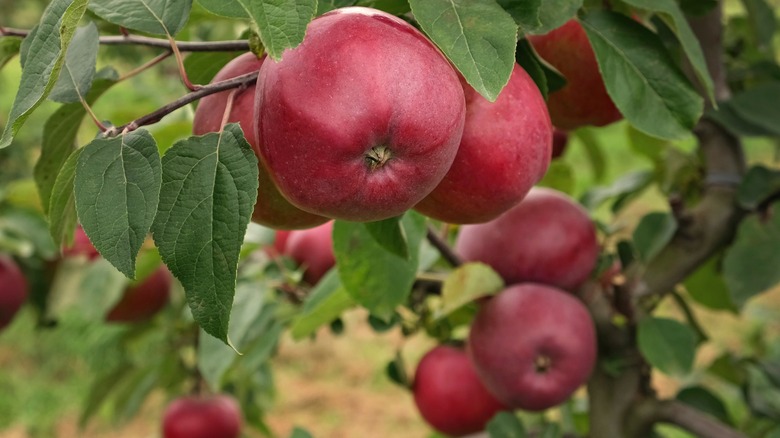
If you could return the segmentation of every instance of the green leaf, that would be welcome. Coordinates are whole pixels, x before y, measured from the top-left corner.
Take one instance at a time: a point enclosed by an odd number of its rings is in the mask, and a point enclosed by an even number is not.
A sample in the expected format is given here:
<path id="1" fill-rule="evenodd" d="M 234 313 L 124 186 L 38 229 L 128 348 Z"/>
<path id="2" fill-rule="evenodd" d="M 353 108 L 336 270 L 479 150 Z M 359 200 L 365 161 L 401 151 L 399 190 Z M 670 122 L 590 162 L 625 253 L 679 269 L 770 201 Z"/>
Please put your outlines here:
<path id="1" fill-rule="evenodd" d="M 747 381 L 744 390 L 746 400 L 751 410 L 760 416 L 765 416 L 776 420 L 780 420 L 780 391 L 772 385 L 769 377 L 757 366 L 747 366 Z"/>
<path id="2" fill-rule="evenodd" d="M 294 318 L 290 331 L 293 339 L 298 340 L 305 338 L 316 332 L 318 328 L 329 323 L 337 318 L 347 309 L 355 305 L 354 301 L 342 286 L 336 269 L 331 269 L 318 283 L 307 297 L 300 314 Z"/>
<path id="3" fill-rule="evenodd" d="M 697 78 L 706 91 L 710 101 L 715 102 L 713 82 L 708 70 L 705 58 L 698 39 L 691 29 L 685 16 L 678 3 L 674 0 L 624 0 L 628 4 L 641 9 L 657 13 L 660 17 L 672 31 L 679 41 L 695 73 Z"/>
<path id="4" fill-rule="evenodd" d="M 593 171 L 594 179 L 598 182 L 603 181 L 606 175 L 606 158 L 603 150 L 604 148 L 596 129 L 585 127 L 574 132 L 575 136 L 581 141 L 584 146 L 586 155 Z"/>
<path id="5" fill-rule="evenodd" d="M 21 38 L 5 37 L 0 38 L 0 69 L 6 65 L 13 57 L 17 55 L 20 51 L 22 40 Z"/>
<path id="6" fill-rule="evenodd" d="M 759 47 L 763 47 L 771 50 L 772 43 L 777 27 L 777 19 L 775 9 L 764 0 L 741 0 L 747 12 L 747 16 L 750 24 L 749 28 L 753 31 L 756 42 Z"/>
<path id="7" fill-rule="evenodd" d="M 492 268 L 485 264 L 477 262 L 463 264 L 452 271 L 444 281 L 441 294 L 442 302 L 442 307 L 436 314 L 437 319 L 445 317 L 465 305 L 479 298 L 493 295 L 503 290 L 505 285 L 503 280 Z"/>
<path id="8" fill-rule="evenodd" d="M 718 266 L 720 257 L 711 257 L 707 262 L 702 265 L 693 273 L 686 278 L 684 282 L 685 287 L 691 297 L 700 304 L 711 309 L 735 311 L 737 309 L 732 302 L 728 287 Z"/>
<path id="9" fill-rule="evenodd" d="M 258 181 L 257 159 L 238 124 L 228 124 L 223 132 L 194 137 L 175 143 L 162 158 L 162 186 L 158 211 L 152 226 L 154 240 L 165 263 L 184 286 L 187 300 L 196 322 L 209 334 L 227 343 L 228 325 L 236 281 L 236 270 L 241 245 L 257 195 Z"/>
<path id="10" fill-rule="evenodd" d="M 197 0 L 200 5 L 213 14 L 231 18 L 248 18 L 248 15 L 246 11 L 239 0 Z"/>
<path id="11" fill-rule="evenodd" d="M 726 253 L 723 265 L 723 274 L 734 304 L 741 308 L 750 298 L 771 288 L 780 282 L 780 272 L 777 268 L 780 264 L 780 254 L 777 250 L 780 246 L 780 215 L 777 204 L 772 204 L 766 218 L 756 215 L 749 216 L 740 223 L 735 240 Z"/>
<path id="12" fill-rule="evenodd" d="M 714 120 L 732 133 L 737 136 L 755 137 L 760 136 L 773 136 L 772 130 L 768 130 L 750 120 L 746 120 L 741 115 L 737 113 L 731 101 L 721 102 L 717 110 L 707 109 L 706 116 Z"/>
<path id="13" fill-rule="evenodd" d="M 335 255 L 339 276 L 346 290 L 355 301 L 366 308 L 375 316 L 388 320 L 393 315 L 395 307 L 404 302 L 408 295 L 415 278 L 418 261 L 420 243 L 425 235 L 425 217 L 411 212 L 405 215 L 401 222 L 407 237 L 407 243 L 411 257 L 404 258 L 387 251 L 376 241 L 363 223 L 336 221 L 333 234 Z"/>
<path id="14" fill-rule="evenodd" d="M 34 255 L 43 259 L 50 259 L 55 258 L 59 251 L 55 246 L 48 231 L 48 223 L 37 211 L 33 211 L 23 207 L 16 207 L 8 206 L 3 208 L 0 217 L 0 251 L 7 253 L 8 249 L 1 243 L 5 243 L 11 238 L 20 247 L 14 252 L 24 259 Z"/>
<path id="15" fill-rule="evenodd" d="M 68 245 L 72 242 L 77 220 L 77 216 L 75 206 L 74 188 L 75 171 L 82 149 L 77 149 L 71 153 L 61 168 L 52 187 L 49 205 L 49 231 L 54 241 L 57 246 Z"/>
<path id="16" fill-rule="evenodd" d="M 522 423 L 516 415 L 510 412 L 499 412 L 487 423 L 486 430 L 490 438 L 525 438 L 527 435 Z"/>
<path id="17" fill-rule="evenodd" d="M 516 49 L 515 60 L 529 75 L 534 81 L 546 100 L 548 94 L 563 88 L 566 84 L 566 79 L 553 67 L 539 56 L 527 39 L 523 39 L 518 42 Z"/>
<path id="18" fill-rule="evenodd" d="M 411 9 L 408 0 L 359 0 L 355 5 L 369 7 L 382 10 L 394 15 L 402 15 L 408 13 Z M 348 0 L 333 0 L 333 3 L 337 4 L 341 3 L 345 6 L 349 3 L 355 3 Z"/>
<path id="19" fill-rule="evenodd" d="M 241 52 L 196 52 L 188 55 L 184 60 L 184 66 L 187 73 L 188 77 L 193 84 L 208 84 L 221 69 L 229 62 L 237 56 Z"/>
<path id="20" fill-rule="evenodd" d="M 774 194 L 780 191 L 780 171 L 768 168 L 761 165 L 757 165 L 750 168 L 740 184 L 738 191 L 738 201 L 741 206 L 748 210 L 753 210 L 759 207 L 760 204 L 768 199 Z"/>
<path id="21" fill-rule="evenodd" d="M 129 278 L 135 278 L 135 259 L 149 231 L 157 211 L 162 177 L 160 159 L 155 139 L 146 130 L 136 130 L 118 137 L 95 139 L 84 147 L 79 159 L 74 185 L 76 208 L 80 222 L 89 238 L 101 255 Z"/>
<path id="22" fill-rule="evenodd" d="M 413 388 L 413 379 L 408 375 L 405 362 L 400 350 L 397 350 L 394 359 L 387 364 L 385 370 L 388 377 L 391 381 L 407 389 Z"/>
<path id="23" fill-rule="evenodd" d="M 192 5 L 192 0 L 91 0 L 89 6 L 90 10 L 108 22 L 130 29 L 151 34 L 164 36 L 168 35 L 174 36 L 182 29 L 187 22 Z"/>
<path id="24" fill-rule="evenodd" d="M 396 255 L 405 259 L 409 258 L 408 246 L 403 228 L 400 223 L 402 216 L 391 218 L 385 220 L 365 223 L 366 228 L 376 241 L 386 250 Z"/>
<path id="25" fill-rule="evenodd" d="M 281 59 L 284 49 L 297 47 L 303 40 L 308 24 L 312 19 L 316 11 L 317 0 L 289 0 L 285 1 L 271 0 L 238 0 L 247 14 L 257 27 L 260 38 L 266 51 L 270 57 L 277 61 Z"/>
<path id="26" fill-rule="evenodd" d="M 638 129 L 652 136 L 669 139 L 679 139 L 688 135 L 703 112 L 703 101 L 668 53 L 657 35 L 633 20 L 620 14 L 606 11 L 595 11 L 586 15 L 581 21 L 594 50 L 608 93 L 622 114 Z"/>
<path id="27" fill-rule="evenodd" d="M 676 220 L 672 214 L 664 212 L 654 212 L 644 216 L 634 231 L 633 236 L 634 245 L 638 252 L 642 261 L 646 263 L 653 259 L 672 239 L 677 229 L 677 224 Z"/>
<path id="28" fill-rule="evenodd" d="M 43 101 L 53 88 L 63 64 L 66 52 L 79 21 L 86 11 L 87 0 L 54 0 L 45 8 L 40 22 L 34 34 L 28 36 L 30 40 L 19 87 L 9 116 L 0 141 L 0 150 L 10 145 L 14 137 L 29 116 Z"/>
<path id="29" fill-rule="evenodd" d="M 68 48 L 59 78 L 51 92 L 49 98 L 54 101 L 65 103 L 80 102 L 91 88 L 96 71 L 95 67 L 99 45 L 99 36 L 97 27 L 93 22 L 88 25 L 77 29 Z"/>
<path id="30" fill-rule="evenodd" d="M 290 436 L 290 438 L 313 438 L 313 437 L 307 430 L 296 426 L 293 430 Z"/>
<path id="31" fill-rule="evenodd" d="M 770 82 L 753 87 L 734 96 L 727 104 L 730 110 L 741 119 L 763 130 L 767 135 L 780 136 L 780 126 L 777 122 L 780 117 L 780 106 L 776 105 L 780 97 L 780 82 Z"/>
<path id="32" fill-rule="evenodd" d="M 710 11 L 718 5 L 718 0 L 680 0 L 680 6 L 686 15 L 690 15 L 699 16 L 704 15 Z"/>
<path id="33" fill-rule="evenodd" d="M 118 301 L 128 285 L 128 280 L 105 260 L 99 258 L 91 262 L 80 259 L 67 258 L 60 261 L 51 283 L 50 292 L 47 302 L 47 316 L 58 319 L 70 312 L 77 315 L 84 321 L 97 322 L 103 322 L 107 313 Z"/>
<path id="34" fill-rule="evenodd" d="M 692 369 L 696 348 L 696 334 L 691 328 L 675 320 L 664 318 L 648 317 L 639 322 L 637 337 L 640 351 L 650 364 L 666 374 L 676 376 L 681 376 L 689 373 Z"/>
<path id="35" fill-rule="evenodd" d="M 682 389 L 677 395 L 676 399 L 684 403 L 712 416 L 727 425 L 734 426 L 733 420 L 731 419 L 724 403 L 714 394 L 702 386 L 695 386 Z"/>
<path id="36" fill-rule="evenodd" d="M 522 32 L 528 32 L 541 27 L 542 23 L 539 17 L 543 2 L 542 0 L 497 0 L 498 4 L 510 14 Z"/>
<path id="37" fill-rule="evenodd" d="M 539 12 L 539 19 L 542 25 L 529 32 L 535 34 L 545 34 L 561 26 L 574 17 L 583 4 L 583 0 L 542 0 Z"/>
<path id="38" fill-rule="evenodd" d="M 512 17 L 493 0 L 474 0 L 466 1 L 444 0 L 409 0 L 415 18 L 425 32 L 452 62 L 471 86 L 492 103 L 508 81 L 515 63 L 515 49 L 517 37 L 517 27 Z"/>
<path id="39" fill-rule="evenodd" d="M 553 160 L 550 165 L 543 179 L 535 185 L 543 187 L 549 187 L 569 195 L 572 195 L 576 187 L 576 183 L 574 175 L 574 171 L 569 163 L 559 160 Z"/>
<path id="40" fill-rule="evenodd" d="M 630 124 L 627 124 L 627 136 L 629 140 L 629 145 L 632 150 L 648 158 L 657 166 L 661 165 L 664 153 L 670 144 L 668 141 L 656 138 L 648 135 L 638 130 Z"/>
<path id="41" fill-rule="evenodd" d="M 581 202 L 587 209 L 592 210 L 596 208 L 608 200 L 615 197 L 624 198 L 632 196 L 636 196 L 649 186 L 653 179 L 654 174 L 650 171 L 643 170 L 626 174 L 614 181 L 612 185 L 604 187 L 599 186 L 589 189 L 582 197 Z"/>

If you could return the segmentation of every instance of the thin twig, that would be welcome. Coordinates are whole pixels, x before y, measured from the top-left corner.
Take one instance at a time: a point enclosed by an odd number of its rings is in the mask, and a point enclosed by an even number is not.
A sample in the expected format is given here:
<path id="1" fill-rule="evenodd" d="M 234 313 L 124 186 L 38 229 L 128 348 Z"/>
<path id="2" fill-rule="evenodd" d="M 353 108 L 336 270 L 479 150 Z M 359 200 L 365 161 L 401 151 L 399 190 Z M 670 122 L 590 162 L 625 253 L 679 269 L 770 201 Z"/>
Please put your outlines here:
<path id="1" fill-rule="evenodd" d="M 456 254 L 446 241 L 445 241 L 432 229 L 428 226 L 427 233 L 427 239 L 440 253 L 444 259 L 454 267 L 462 265 L 463 263 L 462 259 Z"/>
<path id="2" fill-rule="evenodd" d="M 131 78 L 166 59 L 174 53 L 170 50 L 161 54 L 144 64 L 126 73 L 119 78 L 118 82 Z"/>
<path id="3" fill-rule="evenodd" d="M 181 79 L 185 86 L 191 91 L 196 91 L 202 88 L 202 86 L 193 84 L 189 79 L 185 68 L 183 58 L 179 49 L 177 43 L 172 36 L 168 36 L 169 43 L 174 54 Z"/>

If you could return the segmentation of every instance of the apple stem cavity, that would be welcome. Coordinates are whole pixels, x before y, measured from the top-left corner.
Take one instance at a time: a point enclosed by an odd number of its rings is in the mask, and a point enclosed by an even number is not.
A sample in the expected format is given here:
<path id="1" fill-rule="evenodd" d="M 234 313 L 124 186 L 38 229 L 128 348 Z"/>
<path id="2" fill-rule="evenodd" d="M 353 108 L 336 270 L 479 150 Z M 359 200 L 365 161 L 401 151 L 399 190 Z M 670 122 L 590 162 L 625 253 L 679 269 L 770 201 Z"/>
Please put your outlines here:
<path id="1" fill-rule="evenodd" d="M 535 369 L 537 373 L 541 374 L 545 374 L 550 370 L 552 365 L 552 361 L 550 357 L 546 355 L 540 355 L 535 358 L 534 363 Z"/>
<path id="2" fill-rule="evenodd" d="M 389 147 L 382 145 L 378 146 L 374 146 L 367 152 L 365 157 L 366 163 L 370 171 L 375 171 L 383 167 L 392 157 L 392 153 Z"/>

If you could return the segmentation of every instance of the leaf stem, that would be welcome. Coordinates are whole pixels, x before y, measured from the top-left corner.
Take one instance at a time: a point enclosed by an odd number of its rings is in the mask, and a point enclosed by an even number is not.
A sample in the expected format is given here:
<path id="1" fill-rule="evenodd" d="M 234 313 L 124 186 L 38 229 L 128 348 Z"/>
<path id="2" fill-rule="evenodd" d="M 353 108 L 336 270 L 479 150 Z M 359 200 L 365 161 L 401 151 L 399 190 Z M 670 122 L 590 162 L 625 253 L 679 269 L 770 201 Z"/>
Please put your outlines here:
<path id="1" fill-rule="evenodd" d="M 183 58 L 179 49 L 177 43 L 172 36 L 168 35 L 168 40 L 170 44 L 171 49 L 175 56 L 180 76 L 185 86 L 191 91 L 197 91 L 203 87 L 199 85 L 192 84 L 188 77 L 186 70 L 184 66 Z"/>
<path id="2" fill-rule="evenodd" d="M 457 255 L 447 242 L 443 239 L 430 227 L 428 227 L 426 236 L 428 241 L 436 248 L 447 262 L 454 267 L 461 266 L 463 262 L 459 255 Z"/>

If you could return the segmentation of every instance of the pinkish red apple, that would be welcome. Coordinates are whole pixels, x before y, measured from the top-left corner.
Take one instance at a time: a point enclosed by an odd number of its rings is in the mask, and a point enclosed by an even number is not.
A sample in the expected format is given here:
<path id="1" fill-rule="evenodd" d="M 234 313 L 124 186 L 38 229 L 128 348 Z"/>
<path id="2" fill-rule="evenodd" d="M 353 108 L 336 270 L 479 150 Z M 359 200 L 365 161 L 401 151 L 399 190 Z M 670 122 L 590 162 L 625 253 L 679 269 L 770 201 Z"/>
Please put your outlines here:
<path id="1" fill-rule="evenodd" d="M 303 279 L 310 284 L 315 285 L 335 264 L 335 257 L 333 251 L 332 233 L 333 229 L 333 220 L 317 227 L 305 230 L 294 230 L 289 233 L 284 249 L 283 254 L 291 258 L 304 268 Z"/>
<path id="2" fill-rule="evenodd" d="M 163 438 L 239 438 L 243 422 L 240 408 L 235 399 L 227 395 L 201 396 L 184 397 L 174 400 L 167 406 L 163 418 Z"/>
<path id="3" fill-rule="evenodd" d="M 168 269 L 163 265 L 148 277 L 138 283 L 127 288 L 119 302 L 112 308 L 106 316 L 106 320 L 111 322 L 130 323 L 138 322 L 149 319 L 161 310 L 168 302 L 170 289 L 172 282 L 172 276 Z"/>
<path id="4" fill-rule="evenodd" d="M 78 225 L 74 232 L 74 236 L 72 244 L 70 246 L 63 248 L 62 253 L 64 257 L 84 256 L 89 260 L 93 260 L 101 256 L 98 251 L 91 242 L 89 238 L 86 234 L 81 225 Z"/>
<path id="5" fill-rule="evenodd" d="M 17 264 L 11 257 L 4 255 L 0 255 L 0 330 L 8 326 L 27 298 L 28 292 L 28 283 L 23 273 Z"/>

